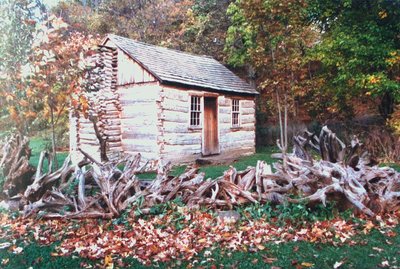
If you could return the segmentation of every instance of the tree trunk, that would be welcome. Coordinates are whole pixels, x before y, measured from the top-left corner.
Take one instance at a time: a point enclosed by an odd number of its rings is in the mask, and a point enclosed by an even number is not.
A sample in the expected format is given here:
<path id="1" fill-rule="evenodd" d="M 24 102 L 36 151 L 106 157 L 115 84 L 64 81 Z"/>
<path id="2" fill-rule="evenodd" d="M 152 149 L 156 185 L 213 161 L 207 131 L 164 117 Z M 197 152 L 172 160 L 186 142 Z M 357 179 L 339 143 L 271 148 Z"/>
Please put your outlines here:
<path id="1" fill-rule="evenodd" d="M 104 139 L 97 125 L 97 118 L 92 116 L 89 116 L 89 120 L 92 121 L 95 133 L 96 136 L 99 142 L 100 148 L 100 158 L 102 162 L 106 162 L 110 160 L 109 159 L 107 155 L 107 139 Z"/>
<path id="2" fill-rule="evenodd" d="M 55 130 L 54 115 L 54 111 L 52 106 L 50 106 L 51 118 L 51 131 L 52 151 L 52 155 L 54 166 L 54 170 L 53 167 L 48 167 L 51 168 L 51 171 L 56 170 L 58 169 L 58 165 L 56 149 L 56 143 Z"/>
<path id="3" fill-rule="evenodd" d="M 287 130 L 287 112 L 288 114 L 287 105 L 287 97 L 285 93 L 284 114 L 283 119 L 282 116 L 282 112 L 280 96 L 278 90 L 276 90 L 277 102 L 278 110 L 278 114 L 280 130 L 280 140 L 277 141 L 277 145 L 281 151 L 282 152 L 283 160 L 283 167 L 285 171 L 287 167 L 287 151 L 288 147 Z"/>

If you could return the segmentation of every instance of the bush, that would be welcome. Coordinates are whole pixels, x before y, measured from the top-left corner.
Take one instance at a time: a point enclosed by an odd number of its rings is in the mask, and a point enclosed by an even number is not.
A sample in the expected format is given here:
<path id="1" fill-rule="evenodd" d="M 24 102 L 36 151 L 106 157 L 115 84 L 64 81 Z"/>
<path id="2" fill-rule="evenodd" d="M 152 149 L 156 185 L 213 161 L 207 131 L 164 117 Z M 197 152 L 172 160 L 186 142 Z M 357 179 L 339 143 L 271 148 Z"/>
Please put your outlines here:
<path id="1" fill-rule="evenodd" d="M 400 137 L 400 105 L 397 105 L 394 111 L 391 115 L 389 119 L 388 120 L 388 125 L 392 130 L 394 134 Z"/>
<path id="2" fill-rule="evenodd" d="M 383 127 L 379 128 L 376 128 L 370 131 L 365 138 L 365 147 L 371 155 L 382 160 L 384 162 L 400 162 L 400 137 L 393 133 L 388 128 Z"/>

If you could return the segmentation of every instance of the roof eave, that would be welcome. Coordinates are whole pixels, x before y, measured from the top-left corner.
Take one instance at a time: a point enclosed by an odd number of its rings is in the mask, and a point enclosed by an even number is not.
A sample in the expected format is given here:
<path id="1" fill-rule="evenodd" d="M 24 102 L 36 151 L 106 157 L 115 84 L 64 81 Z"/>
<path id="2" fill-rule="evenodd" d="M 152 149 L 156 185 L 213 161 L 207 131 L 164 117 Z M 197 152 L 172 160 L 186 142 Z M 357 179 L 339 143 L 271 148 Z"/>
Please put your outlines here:
<path id="1" fill-rule="evenodd" d="M 212 92 L 222 93 L 231 94 L 243 95 L 250 96 L 255 96 L 259 95 L 259 93 L 255 91 L 256 92 L 241 91 L 227 90 L 214 88 L 201 86 L 187 83 L 183 83 L 174 81 L 163 80 L 165 81 L 160 82 L 161 84 L 173 86 L 174 85 L 187 88 L 189 87 L 194 89 Z"/>

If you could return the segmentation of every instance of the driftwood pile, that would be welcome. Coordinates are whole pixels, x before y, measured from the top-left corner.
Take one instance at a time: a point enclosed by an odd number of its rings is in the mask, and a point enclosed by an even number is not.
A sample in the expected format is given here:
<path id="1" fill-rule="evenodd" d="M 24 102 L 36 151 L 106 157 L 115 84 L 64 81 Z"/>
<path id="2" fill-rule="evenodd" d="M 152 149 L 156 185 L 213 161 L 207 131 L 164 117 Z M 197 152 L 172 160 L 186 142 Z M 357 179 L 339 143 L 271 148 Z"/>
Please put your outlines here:
<path id="1" fill-rule="evenodd" d="M 304 136 L 294 136 L 294 154 L 288 157 L 287 170 L 283 169 L 282 165 L 278 164 L 275 176 L 281 180 L 287 178 L 285 187 L 289 189 L 295 189 L 299 199 L 287 199 L 292 202 L 304 201 L 311 204 L 321 202 L 325 204 L 327 200 L 335 201 L 338 206 L 344 208 L 352 207 L 372 217 L 375 213 L 388 212 L 398 210 L 400 206 L 400 174 L 390 167 L 377 167 L 375 161 L 371 159 L 368 153 L 363 150 L 363 145 L 354 137 L 349 148 L 326 127 L 321 130 L 320 136 L 305 132 Z M 310 153 L 309 149 L 313 149 L 322 158 L 316 162 Z"/>
<path id="2" fill-rule="evenodd" d="M 339 208 L 353 208 L 369 216 L 388 211 L 398 210 L 400 203 L 400 175 L 393 168 L 378 168 L 362 150 L 362 145 L 355 139 L 348 148 L 325 126 L 319 136 L 306 132 L 301 136 L 293 137 L 294 151 L 285 158 L 286 163 L 278 162 L 274 164 L 276 172 L 272 173 L 270 166 L 263 161 L 258 161 L 256 167 L 249 167 L 243 171 L 238 171 L 232 166 L 218 179 L 206 179 L 205 174 L 196 167 L 188 167 L 184 173 L 176 177 L 169 176 L 171 165 L 159 162 L 156 179 L 147 184 L 136 176 L 147 169 L 147 164 L 142 162 L 140 155 L 122 158 L 117 161 L 98 162 L 82 151 L 86 159 L 77 165 L 72 165 L 68 157 L 60 169 L 52 173 L 43 174 L 41 169 L 46 153 L 42 154 L 39 168 L 34 177 L 33 183 L 29 185 L 23 193 L 21 201 L 24 205 L 25 216 L 38 215 L 51 218 L 116 218 L 130 206 L 140 208 L 143 213 L 149 212 L 152 206 L 178 198 L 190 208 L 203 206 L 218 209 L 231 209 L 239 205 L 254 203 L 305 203 L 311 206 L 329 201 L 335 201 Z M 314 158 L 316 152 L 320 157 Z"/>
<path id="3" fill-rule="evenodd" d="M 0 153 L 0 175 L 3 179 L 2 188 L 4 193 L 1 194 L 1 197 L 10 197 L 15 195 L 24 190 L 32 181 L 32 177 L 35 172 L 35 168 L 28 163 L 31 155 L 31 150 L 29 147 L 29 140 L 25 137 L 18 133 L 16 133 L 2 143 L 2 149 Z"/>

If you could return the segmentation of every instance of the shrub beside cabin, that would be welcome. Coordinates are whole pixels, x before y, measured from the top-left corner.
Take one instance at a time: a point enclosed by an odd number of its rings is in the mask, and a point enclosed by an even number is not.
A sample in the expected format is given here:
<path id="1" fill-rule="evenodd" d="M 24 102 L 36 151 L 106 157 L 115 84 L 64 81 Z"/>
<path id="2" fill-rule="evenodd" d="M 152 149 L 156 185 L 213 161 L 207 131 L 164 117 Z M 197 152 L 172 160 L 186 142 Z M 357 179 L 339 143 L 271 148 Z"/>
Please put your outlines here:
<path id="1" fill-rule="evenodd" d="M 93 58 L 97 66 L 97 79 L 93 79 L 95 87 L 87 92 L 90 103 L 90 112 L 96 116 L 99 133 L 106 142 L 108 153 L 121 152 L 133 154 L 141 153 L 144 158 L 169 160 L 173 163 L 189 162 L 204 156 L 219 154 L 232 156 L 251 154 L 255 152 L 255 97 L 258 93 L 255 89 L 235 75 L 223 65 L 210 57 L 193 55 L 161 47 L 150 45 L 114 35 L 108 35 Z M 99 142 L 96 137 L 93 123 L 75 111 L 70 112 L 70 147 L 72 154 L 79 154 L 78 147 L 96 158 L 100 158 Z"/>

